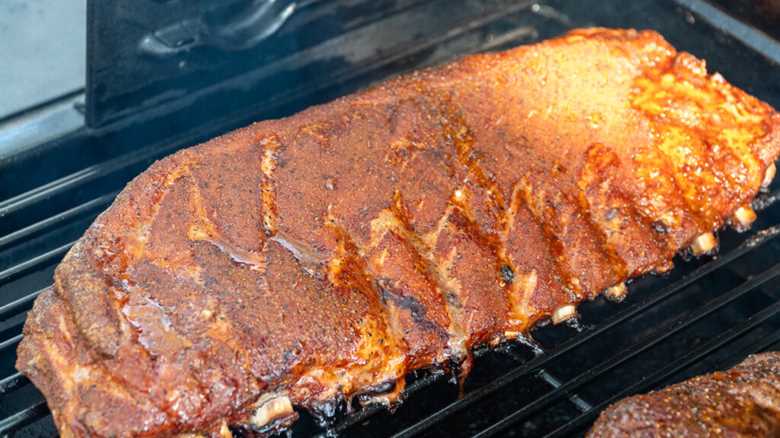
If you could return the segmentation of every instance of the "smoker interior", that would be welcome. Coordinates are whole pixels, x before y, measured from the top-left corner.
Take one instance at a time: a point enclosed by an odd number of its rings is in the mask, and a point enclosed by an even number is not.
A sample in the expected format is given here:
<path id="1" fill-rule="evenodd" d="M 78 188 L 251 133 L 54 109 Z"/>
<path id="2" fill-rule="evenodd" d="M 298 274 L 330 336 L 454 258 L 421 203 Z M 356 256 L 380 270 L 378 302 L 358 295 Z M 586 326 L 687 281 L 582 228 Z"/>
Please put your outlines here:
<path id="1" fill-rule="evenodd" d="M 130 120 L 94 130 L 86 129 L 0 163 L 0 434 L 19 436 L 53 436 L 56 432 L 42 397 L 31 384 L 14 370 L 15 354 L 25 317 L 39 291 L 50 284 L 53 270 L 66 251 L 127 182 L 154 161 L 174 151 L 257 119 L 283 116 L 401 72 L 443 62 L 463 54 L 512 47 L 561 34 L 570 28 L 591 25 L 658 29 L 674 46 L 708 60 L 710 71 L 717 71 L 737 85 L 780 109 L 780 59 L 776 45 L 766 45 L 767 37 L 742 22 L 737 33 L 732 18 L 704 1 L 685 0 L 597 1 L 562 0 L 539 2 L 509 1 L 435 1 L 391 1 L 392 7 L 296 54 L 268 62 L 268 95 L 239 95 L 234 89 L 216 93 L 204 108 L 198 100 L 174 111 L 152 111 Z M 583 434 L 603 408 L 625 396 L 658 388 L 700 373 L 730 367 L 752 353 L 780 348 L 780 238 L 779 184 L 775 184 L 754 203 L 760 216 L 750 232 L 721 231 L 718 256 L 675 261 L 676 268 L 664 276 L 646 276 L 631 283 L 629 296 L 620 304 L 598 298 L 579 307 L 580 318 L 569 324 L 535 328 L 529 340 L 478 351 L 474 368 L 461 389 L 453 380 L 453 371 L 421 371 L 409 376 L 404 402 L 392 413 L 381 407 L 342 403 L 324 424 L 303 412 L 291 436 L 328 435 L 348 436 L 577 436 Z M 239 114 L 221 110 L 237 99 L 254 99 L 258 104 Z M 328 57 L 316 57 L 327 48 Z"/>

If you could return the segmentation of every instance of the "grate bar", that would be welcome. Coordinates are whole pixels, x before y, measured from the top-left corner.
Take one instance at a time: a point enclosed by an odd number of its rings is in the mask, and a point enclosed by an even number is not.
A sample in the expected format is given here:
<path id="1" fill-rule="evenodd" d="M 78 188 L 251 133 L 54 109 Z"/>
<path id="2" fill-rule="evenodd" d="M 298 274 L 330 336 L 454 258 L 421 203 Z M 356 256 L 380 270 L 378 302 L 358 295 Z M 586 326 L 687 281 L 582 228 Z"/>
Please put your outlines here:
<path id="1" fill-rule="evenodd" d="M 556 391 L 563 385 L 561 381 L 555 376 L 550 373 L 546 370 L 542 369 L 539 374 L 540 378 L 553 387 Z M 581 412 L 585 412 L 593 408 L 592 406 L 576 394 L 570 394 L 569 399 Z"/>
<path id="2" fill-rule="evenodd" d="M 157 145 L 149 146 L 104 162 L 87 167 L 81 170 L 0 202 L 0 218 L 65 191 L 120 170 L 166 154 L 176 149 L 174 144 L 161 147 Z"/>
<path id="3" fill-rule="evenodd" d="M 657 331 L 663 333 L 643 345 L 628 347 L 619 353 L 591 368 L 532 402 L 515 411 L 474 436 L 483 437 L 491 436 L 505 429 L 530 414 L 546 406 L 594 379 L 650 349 L 684 329 L 722 308 L 780 275 L 780 263 L 754 277 L 730 291 L 724 293 L 704 306 L 701 311 L 684 320 L 676 320 Z"/>
<path id="4" fill-rule="evenodd" d="M 1 352 L 11 347 L 12 347 L 20 342 L 23 336 L 21 333 L 17 335 L 5 340 L 1 342 L 0 343 L 0 352 Z"/>
<path id="5" fill-rule="evenodd" d="M 45 288 L 27 295 L 4 305 L 0 306 L 0 320 L 5 320 L 27 309 L 42 292 L 46 290 Z"/>
<path id="6" fill-rule="evenodd" d="M 676 282 L 665 287 L 656 295 L 610 318 L 603 324 L 577 337 L 565 342 L 559 347 L 524 364 L 510 371 L 478 389 L 465 395 L 453 403 L 400 432 L 395 436 L 400 437 L 416 435 L 453 413 L 465 408 L 500 388 L 525 375 L 589 341 L 599 335 L 667 299 L 686 287 L 708 274 L 752 251 L 772 240 L 780 234 L 780 225 L 776 225 L 760 231 L 740 244 L 737 248 L 722 256 L 696 269 Z"/>
<path id="7" fill-rule="evenodd" d="M 762 352 L 769 348 L 774 344 L 780 341 L 780 330 L 779 330 L 770 335 L 765 338 L 754 348 L 754 352 Z"/>
<path id="8" fill-rule="evenodd" d="M 11 432 L 20 428 L 46 415 L 49 411 L 45 402 L 42 400 L 21 411 L 0 420 L 0 436 L 6 436 Z"/>
<path id="9" fill-rule="evenodd" d="M 17 372 L 9 376 L 0 380 L 0 395 L 6 395 L 27 384 L 29 381 L 26 377 L 21 374 Z"/>
<path id="10" fill-rule="evenodd" d="M 73 241 L 34 257 L 16 265 L 8 268 L 0 272 L 0 283 L 4 282 L 15 275 L 26 270 L 49 261 L 65 254 L 76 241 Z"/>
<path id="11" fill-rule="evenodd" d="M 679 360 L 670 364 L 614 395 L 596 406 L 592 410 L 582 414 L 546 436 L 566 436 L 581 428 L 607 406 L 630 395 L 646 391 L 658 383 L 670 377 L 676 373 L 692 365 L 713 352 L 759 326 L 780 312 L 780 301 L 777 301 L 749 318 L 741 324 L 721 334 L 712 340 L 703 344 Z"/>
<path id="12" fill-rule="evenodd" d="M 779 64 L 780 62 L 780 44 L 770 36 L 760 31 L 758 31 L 750 25 L 732 16 L 715 6 L 705 1 L 699 0 L 674 0 L 676 3 L 693 12 L 716 28 L 728 34 L 755 51 Z"/>
<path id="13" fill-rule="evenodd" d="M 4 236 L 0 237 L 0 248 L 6 246 L 13 244 L 31 235 L 55 224 L 67 221 L 87 211 L 105 206 L 111 202 L 118 192 L 113 192 L 86 202 L 41 221 L 15 231 Z"/>
<path id="14" fill-rule="evenodd" d="M 746 346 L 739 349 L 739 351 L 729 351 L 729 356 L 739 358 L 737 362 L 727 363 L 725 367 L 730 367 L 735 365 L 743 358 L 755 353 L 766 351 L 771 348 L 778 342 L 780 342 L 780 328 L 772 333 L 757 340 Z"/>
<path id="15" fill-rule="evenodd" d="M 0 337 L 2 339 L 8 336 L 8 332 L 14 332 L 18 333 L 22 331 L 22 327 L 24 326 L 27 316 L 26 312 L 21 313 L 17 317 L 7 321 L 0 322 L 0 333 L 6 334 L 2 337 Z"/>

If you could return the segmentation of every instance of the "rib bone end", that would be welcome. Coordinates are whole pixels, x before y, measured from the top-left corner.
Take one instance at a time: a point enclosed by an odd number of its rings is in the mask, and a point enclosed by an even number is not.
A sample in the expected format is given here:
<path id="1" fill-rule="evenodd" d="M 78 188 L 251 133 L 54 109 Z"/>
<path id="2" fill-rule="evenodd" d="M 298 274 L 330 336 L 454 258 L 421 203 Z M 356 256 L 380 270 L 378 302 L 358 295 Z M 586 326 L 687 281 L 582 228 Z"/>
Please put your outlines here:
<path id="1" fill-rule="evenodd" d="M 611 301 L 616 302 L 620 302 L 626 297 L 627 293 L 627 289 L 626 284 L 622 282 L 618 284 L 608 288 L 604 292 L 604 296 Z"/>
<path id="2" fill-rule="evenodd" d="M 761 186 L 762 189 L 767 189 L 771 184 L 776 174 L 777 169 L 776 168 L 776 164 L 772 163 L 767 167 Z"/>
<path id="3" fill-rule="evenodd" d="M 713 233 L 708 232 L 702 234 L 695 238 L 691 246 L 691 250 L 693 254 L 697 256 L 706 254 L 712 251 L 717 245 L 717 240 Z"/>
<path id="4" fill-rule="evenodd" d="M 573 318 L 576 316 L 576 308 L 574 304 L 569 304 L 560 307 L 554 311 L 552 317 L 552 323 L 557 324 Z"/>
<path id="5" fill-rule="evenodd" d="M 226 421 L 223 421 L 221 425 L 218 433 L 220 438 L 233 438 L 233 434 L 230 430 Z"/>
<path id="6" fill-rule="evenodd" d="M 259 428 L 263 428 L 268 426 L 274 422 L 285 418 L 289 418 L 295 415 L 290 399 L 286 396 L 275 395 L 262 400 L 258 403 L 258 407 L 250 420 L 251 424 Z"/>
<path id="7" fill-rule="evenodd" d="M 756 220 L 757 216 L 754 210 L 748 206 L 744 206 L 738 208 L 734 213 L 732 222 L 734 226 L 737 230 L 742 231 L 747 230 L 752 224 Z"/>

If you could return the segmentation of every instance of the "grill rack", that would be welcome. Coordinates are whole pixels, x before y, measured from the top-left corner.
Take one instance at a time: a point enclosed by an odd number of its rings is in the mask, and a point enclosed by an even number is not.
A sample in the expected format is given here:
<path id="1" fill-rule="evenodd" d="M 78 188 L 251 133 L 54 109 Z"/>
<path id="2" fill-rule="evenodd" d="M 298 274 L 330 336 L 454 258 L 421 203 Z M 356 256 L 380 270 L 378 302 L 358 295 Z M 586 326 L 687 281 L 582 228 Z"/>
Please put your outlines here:
<path id="1" fill-rule="evenodd" d="M 403 404 L 393 416 L 380 407 L 369 406 L 349 415 L 342 415 L 329 429 L 345 436 L 408 436 L 467 435 L 566 436 L 581 433 L 605 406 L 625 396 L 661 386 L 701 372 L 732 366 L 751 353 L 780 347 L 780 292 L 770 285 L 780 274 L 780 221 L 780 187 L 775 185 L 754 204 L 762 212 L 752 232 L 739 235 L 732 231 L 723 231 L 720 256 L 679 263 L 667 277 L 645 277 L 632 284 L 626 302 L 615 306 L 601 299 L 581 305 L 581 321 L 573 325 L 541 328 L 532 333 L 536 340 L 478 352 L 474 373 L 466 383 L 462 398 L 443 372 L 422 372 L 410 377 Z M 147 146 L 96 164 L 0 201 L 0 218 L 14 217 L 11 227 L 0 226 L 0 435 L 45 436 L 54 433 L 46 405 L 27 379 L 13 370 L 14 350 L 21 338 L 21 325 L 41 287 L 48 284 L 55 265 L 93 218 L 115 198 L 116 190 L 150 162 L 188 144 L 184 135 L 180 141 Z M 431 39 L 381 56 L 355 71 L 339 72 L 312 87 L 296 90 L 274 104 L 282 108 L 301 96 L 337 87 L 351 79 L 381 74 L 389 67 L 402 70 L 420 65 L 406 65 L 403 61 L 449 43 L 456 52 L 492 50 L 556 34 L 578 22 L 561 13 L 569 1 L 538 3 L 525 2 L 469 21 L 438 39 Z M 726 19 L 700 2 L 687 0 L 677 2 L 702 15 L 711 27 Z M 650 360 L 661 365 L 640 370 L 638 379 L 619 377 L 618 372 L 630 375 L 633 364 L 645 355 L 661 356 L 673 351 L 672 357 Z M 603 359 L 592 361 L 586 359 L 608 335 L 620 339 Z M 305 414 L 294 433 L 327 433 Z M 24 223 L 26 214 L 59 197 L 50 214 L 29 214 L 38 220 Z M 474 45 L 473 34 L 493 25 L 503 29 Z M 510 402 L 501 396 L 519 386 L 532 388 L 533 395 L 520 394 Z M 446 52 L 424 58 L 424 64 L 438 63 L 452 53 Z M 598 381 L 609 377 L 625 386 L 616 390 Z M 646 2 L 635 2 L 634 9 L 653 8 Z M 699 335 L 697 326 L 708 327 L 709 337 Z M 111 178 L 115 182 L 93 191 L 95 186 Z M 688 17 L 689 10 L 676 10 L 673 14 Z M 640 332 L 636 338 L 626 335 L 636 329 Z M 519 16 L 509 27 L 503 23 Z M 702 290 L 720 285 L 716 292 Z"/>

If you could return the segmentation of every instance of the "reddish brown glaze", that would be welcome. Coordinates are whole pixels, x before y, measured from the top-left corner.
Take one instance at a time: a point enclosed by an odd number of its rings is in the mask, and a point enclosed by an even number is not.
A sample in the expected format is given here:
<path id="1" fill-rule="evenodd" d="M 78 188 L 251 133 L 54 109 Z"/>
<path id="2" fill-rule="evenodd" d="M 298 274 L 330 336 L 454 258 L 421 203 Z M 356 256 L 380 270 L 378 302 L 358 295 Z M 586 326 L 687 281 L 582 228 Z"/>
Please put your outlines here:
<path id="1" fill-rule="evenodd" d="M 629 437 L 775 437 L 780 435 L 780 353 L 774 352 L 751 356 L 737 366 L 729 370 L 696 377 L 658 391 L 625 399 L 607 408 L 600 416 L 588 434 L 588 438 Z"/>
<path id="2" fill-rule="evenodd" d="M 470 56 L 452 64 L 407 75 L 285 119 L 258 123 L 165 158 L 131 182 L 68 254 L 55 273 L 55 286 L 41 295 L 28 319 L 17 365 L 44 392 L 62 436 L 146 436 L 185 433 L 229 435 L 228 427 L 262 427 L 289 403 L 327 414 L 335 399 L 362 394 L 394 401 L 409 370 L 467 360 L 472 346 L 514 338 L 562 307 L 590 298 L 632 276 L 669 268 L 672 256 L 699 235 L 719 227 L 756 194 L 766 169 L 780 151 L 780 117 L 768 106 L 706 72 L 702 62 L 671 47 L 656 33 L 588 28 L 560 38 L 499 53 Z M 275 419 L 286 425 L 295 415 Z"/>

